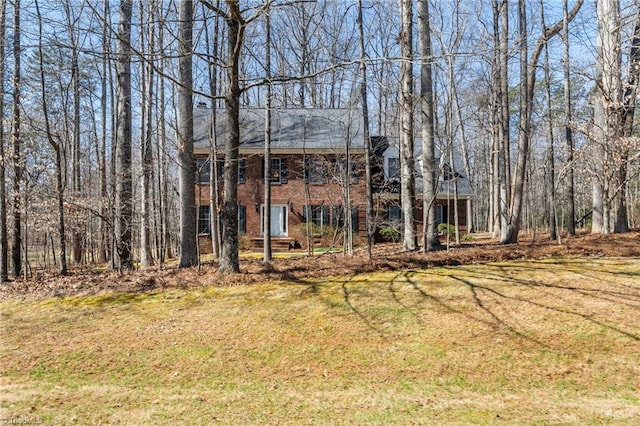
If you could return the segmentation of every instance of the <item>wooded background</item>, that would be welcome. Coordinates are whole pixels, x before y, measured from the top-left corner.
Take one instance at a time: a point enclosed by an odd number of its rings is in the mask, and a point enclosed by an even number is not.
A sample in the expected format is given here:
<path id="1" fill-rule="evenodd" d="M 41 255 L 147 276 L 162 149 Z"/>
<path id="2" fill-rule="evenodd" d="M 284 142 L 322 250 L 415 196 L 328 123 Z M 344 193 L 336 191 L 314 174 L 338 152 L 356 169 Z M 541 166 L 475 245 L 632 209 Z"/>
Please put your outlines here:
<path id="1" fill-rule="evenodd" d="M 421 136 L 426 165 L 436 156 L 456 160 L 474 190 L 472 230 L 491 232 L 504 243 L 516 242 L 521 230 L 546 230 L 552 239 L 573 235 L 579 227 L 595 233 L 623 232 L 640 223 L 640 181 L 638 177 L 638 141 L 635 116 L 640 55 L 640 8 L 636 1 L 616 0 L 476 0 L 399 0 L 165 1 L 5 0 L 0 7 L 0 73 L 3 84 L 0 99 L 0 279 L 31 274 L 33 265 L 55 265 L 66 275 L 68 258 L 75 264 L 104 263 L 113 268 L 153 265 L 179 255 L 181 267 L 197 264 L 192 111 L 200 103 L 231 118 L 242 106 L 363 109 L 367 135 L 400 136 L 405 249 L 434 249 L 433 184 L 440 172 L 431 166 L 415 170 L 414 143 Z M 238 128 L 231 125 L 224 152 L 224 196 L 219 207 L 230 222 L 222 230 L 219 255 L 221 271 L 238 271 L 237 205 L 236 201 Z M 417 173 L 423 176 L 425 219 L 412 216 L 417 200 L 412 181 Z M 416 221 L 424 221 L 423 240 L 417 242 Z M 368 206 L 370 234 L 375 226 Z"/>

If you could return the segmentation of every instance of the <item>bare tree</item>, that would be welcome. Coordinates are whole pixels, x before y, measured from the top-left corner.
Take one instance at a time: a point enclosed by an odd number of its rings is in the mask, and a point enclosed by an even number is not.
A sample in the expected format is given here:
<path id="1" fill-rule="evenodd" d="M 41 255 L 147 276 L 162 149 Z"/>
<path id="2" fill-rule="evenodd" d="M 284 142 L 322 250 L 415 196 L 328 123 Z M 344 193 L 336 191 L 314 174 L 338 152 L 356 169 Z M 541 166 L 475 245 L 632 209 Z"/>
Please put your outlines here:
<path id="1" fill-rule="evenodd" d="M 116 89 L 117 104 L 116 123 L 116 187 L 115 196 L 116 218 L 116 247 L 118 258 L 118 268 L 133 269 L 132 248 L 132 230 L 133 212 L 132 189 L 132 122 L 131 89 L 131 34 L 132 0 L 121 0 L 119 9 L 118 42 L 116 60 L 116 72 L 117 76 Z"/>
<path id="2" fill-rule="evenodd" d="M 264 197 L 263 206 L 264 210 L 263 215 L 263 262 L 268 263 L 272 262 L 271 231 L 271 184 L 270 180 L 271 170 L 270 158 L 271 150 L 272 87 L 271 78 L 271 31 L 270 12 L 267 8 L 265 15 L 265 78 L 267 82 L 266 86 L 265 107 L 264 144 Z"/>
<path id="3" fill-rule="evenodd" d="M 572 125 L 573 113 L 571 94 L 570 67 L 570 43 L 568 10 L 568 0 L 563 0 L 563 46 L 564 58 L 563 62 L 564 82 L 563 90 L 564 102 L 564 133 L 567 152 L 567 165 L 566 182 L 565 186 L 566 196 L 565 200 L 567 212 L 567 232 L 568 236 L 575 236 L 575 191 L 574 186 L 575 182 L 574 173 L 574 146 Z"/>
<path id="4" fill-rule="evenodd" d="M 45 129 L 48 141 L 55 153 L 57 202 L 59 244 L 60 252 L 60 275 L 67 275 L 68 271 L 67 266 L 66 241 L 64 199 L 64 191 L 62 155 L 62 149 L 59 136 L 56 137 L 53 133 L 50 122 L 47 98 L 47 93 L 45 89 L 44 55 L 43 48 L 44 44 L 42 26 L 42 17 L 39 6 L 38 0 L 36 0 L 35 4 L 38 20 L 38 53 L 39 61 L 40 81 L 42 93 L 42 108 L 45 121 Z"/>
<path id="5" fill-rule="evenodd" d="M 81 191 L 81 178 L 80 155 L 81 148 L 80 137 L 81 133 L 80 112 L 80 104 L 81 100 L 80 87 L 79 44 L 77 30 L 77 23 L 80 17 L 74 14 L 72 6 L 68 0 L 64 0 L 63 5 L 65 15 L 69 46 L 71 53 L 70 63 L 71 73 L 72 96 L 73 108 L 72 131 L 70 148 L 71 152 L 71 177 L 72 189 L 75 196 L 79 196 Z M 83 235 L 78 225 L 73 231 L 73 261 L 79 264 L 82 260 L 82 245 Z"/>
<path id="6" fill-rule="evenodd" d="M 178 121 L 180 184 L 180 199 L 181 203 L 180 216 L 180 243 L 181 249 L 179 267 L 195 266 L 198 261 L 196 226 L 195 188 L 193 154 L 193 98 L 192 89 L 193 85 L 192 68 L 193 40 L 193 0 L 181 0 L 179 4 L 179 34 L 178 38 L 179 46 L 179 74 L 178 99 Z"/>
<path id="7" fill-rule="evenodd" d="M 8 279 L 8 243 L 6 193 L 5 172 L 6 168 L 5 155 L 5 142 L 4 121 L 0 118 L 0 283 L 5 283 Z M 5 78 L 5 62 L 6 10 L 7 2 L 3 1 L 0 5 L 0 81 L 4 82 Z M 0 90 L 0 117 L 4 117 L 4 90 Z"/>
<path id="8" fill-rule="evenodd" d="M 140 220 L 140 261 L 142 266 L 149 266 L 154 263 L 151 245 L 151 216 L 150 212 L 152 203 L 151 196 L 151 187 L 154 167 L 152 143 L 153 131 L 154 78 L 155 62 L 153 54 L 155 49 L 155 24 L 156 6 L 155 1 L 150 1 L 147 12 L 148 23 L 147 34 L 147 52 L 148 58 L 146 62 L 142 64 L 143 68 L 141 77 L 142 101 L 141 150 L 142 182 Z M 144 24 L 144 9 L 141 1 L 140 11 L 141 24 Z M 141 30 L 145 27 L 141 25 Z"/>
<path id="9" fill-rule="evenodd" d="M 547 158 L 547 188 L 548 206 L 547 210 L 548 222 L 548 227 L 551 241 L 558 239 L 556 216 L 556 176 L 554 138 L 554 127 L 552 109 L 551 75 L 550 70 L 548 44 L 545 44 L 545 52 L 543 68 L 544 68 L 545 86 L 547 117 L 547 137 L 548 141 Z M 542 0 L 540 2 L 541 20 L 542 26 L 546 28 L 545 21 L 544 4 Z"/>
<path id="10" fill-rule="evenodd" d="M 13 87 L 13 106 L 12 163 L 14 171 L 12 184 L 13 196 L 12 214 L 13 218 L 12 237 L 11 253 L 14 276 L 19 277 L 22 271 L 22 259 L 21 255 L 22 237 L 22 209 L 23 205 L 21 191 L 23 180 L 24 168 L 23 161 L 21 157 L 21 110 L 22 106 L 21 85 L 21 54 L 22 50 L 21 43 L 21 5 L 20 0 L 14 0 L 13 48 L 14 62 Z"/>
<path id="11" fill-rule="evenodd" d="M 109 18 L 109 0 L 105 0 L 103 9 L 104 21 L 102 24 L 102 47 L 101 70 L 100 89 L 101 87 L 100 106 L 102 129 L 100 140 L 100 148 L 98 154 L 98 178 L 100 187 L 99 226 L 99 234 L 98 257 L 98 262 L 106 262 L 109 243 L 108 234 L 108 218 L 109 210 L 107 200 L 108 195 L 107 188 L 107 167 L 106 163 L 107 151 L 108 127 L 107 122 L 108 90 L 108 70 L 112 70 L 109 64 L 109 59 L 111 48 L 109 35 L 108 31 L 110 26 Z"/>
<path id="12" fill-rule="evenodd" d="M 372 250 L 374 229 L 375 225 L 374 220 L 374 213 L 371 163 L 372 155 L 369 116 L 369 111 L 367 89 L 368 80 L 367 77 L 367 66 L 365 44 L 363 8 L 362 0 L 358 0 L 358 24 L 360 55 L 360 69 L 361 77 L 360 93 L 362 105 L 363 121 L 364 152 L 365 158 L 364 158 L 366 190 L 366 227 L 368 260 L 372 261 Z"/>
<path id="13" fill-rule="evenodd" d="M 422 146 L 423 206 L 423 233 L 422 250 L 431 251 L 441 248 L 437 230 L 435 204 L 438 189 L 437 178 L 437 167 L 435 163 L 434 101 L 433 94 L 431 39 L 429 0 L 418 0 L 418 31 L 420 43 L 420 62 L 421 66 L 420 77 L 420 101 L 422 116 Z"/>
<path id="14" fill-rule="evenodd" d="M 400 151 L 401 173 L 401 200 L 403 215 L 403 249 L 411 251 L 416 250 L 417 246 L 416 229 L 414 213 L 415 207 L 415 174 L 414 149 L 413 74 L 412 66 L 413 56 L 413 9 L 411 0 L 401 0 L 400 4 L 402 28 L 400 36 L 401 54 L 401 61 L 400 65 L 401 71 L 400 116 Z"/>
<path id="15" fill-rule="evenodd" d="M 543 33 L 537 41 L 530 58 L 528 54 L 528 44 L 526 0 L 519 0 L 520 66 L 521 81 L 520 100 L 520 118 L 518 136 L 518 152 L 516 166 L 513 178 L 513 191 L 509 211 L 509 221 L 506 234 L 501 240 L 503 244 L 517 242 L 520 229 L 524 199 L 524 190 L 532 127 L 533 96 L 536 80 L 536 67 L 543 48 L 550 38 L 558 34 L 563 27 L 563 21 L 558 22 L 552 26 L 543 29 Z M 583 3 L 583 0 L 577 0 L 568 17 L 569 21 L 573 20 Z"/>

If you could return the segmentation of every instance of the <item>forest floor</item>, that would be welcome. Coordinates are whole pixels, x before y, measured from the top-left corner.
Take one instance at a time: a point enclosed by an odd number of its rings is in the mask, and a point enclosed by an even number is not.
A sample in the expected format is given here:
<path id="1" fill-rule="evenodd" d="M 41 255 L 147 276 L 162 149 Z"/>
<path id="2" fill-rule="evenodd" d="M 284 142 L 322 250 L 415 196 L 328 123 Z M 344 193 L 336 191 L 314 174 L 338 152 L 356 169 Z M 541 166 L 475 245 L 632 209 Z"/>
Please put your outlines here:
<path id="1" fill-rule="evenodd" d="M 36 271 L 34 278 L 14 280 L 0 287 L 0 300 L 15 298 L 41 299 L 52 297 L 84 296 L 111 293 L 136 293 L 160 289 L 244 285 L 274 281 L 301 281 L 333 276 L 354 275 L 367 272 L 421 269 L 439 266 L 450 266 L 524 259 L 540 259 L 558 257 L 570 258 L 611 257 L 640 257 L 640 230 L 623 234 L 603 235 L 583 234 L 573 238 L 564 238 L 560 241 L 550 241 L 547 234 L 532 235 L 522 234 L 519 243 L 510 245 L 500 245 L 496 239 L 491 239 L 485 234 L 475 234 L 472 240 L 462 242 L 460 246 L 453 246 L 448 250 L 427 253 L 403 251 L 399 243 L 375 244 L 370 260 L 366 248 L 357 248 L 353 257 L 340 253 L 326 253 L 308 257 L 305 252 L 276 253 L 271 264 L 262 263 L 260 253 L 241 253 L 241 272 L 237 274 L 223 275 L 217 273 L 217 262 L 204 260 L 200 268 L 178 269 L 175 262 L 167 262 L 162 269 L 156 266 L 124 273 L 106 270 L 102 268 L 74 267 L 68 277 L 45 271 Z"/>

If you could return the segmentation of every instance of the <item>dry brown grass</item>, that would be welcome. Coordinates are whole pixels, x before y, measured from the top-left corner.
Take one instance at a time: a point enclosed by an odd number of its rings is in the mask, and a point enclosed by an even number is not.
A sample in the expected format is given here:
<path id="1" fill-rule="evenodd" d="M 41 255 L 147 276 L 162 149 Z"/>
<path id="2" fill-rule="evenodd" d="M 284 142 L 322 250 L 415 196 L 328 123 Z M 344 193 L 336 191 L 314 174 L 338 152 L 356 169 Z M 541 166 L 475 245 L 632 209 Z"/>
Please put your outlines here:
<path id="1" fill-rule="evenodd" d="M 292 281 L 263 282 L 249 286 L 168 288 L 38 300 L 9 299 L 1 302 L 0 393 L 1 418 L 41 421 L 47 424 L 597 424 L 635 424 L 640 416 L 640 269 L 637 259 L 553 259 L 390 271 L 321 279 L 297 278 Z"/>

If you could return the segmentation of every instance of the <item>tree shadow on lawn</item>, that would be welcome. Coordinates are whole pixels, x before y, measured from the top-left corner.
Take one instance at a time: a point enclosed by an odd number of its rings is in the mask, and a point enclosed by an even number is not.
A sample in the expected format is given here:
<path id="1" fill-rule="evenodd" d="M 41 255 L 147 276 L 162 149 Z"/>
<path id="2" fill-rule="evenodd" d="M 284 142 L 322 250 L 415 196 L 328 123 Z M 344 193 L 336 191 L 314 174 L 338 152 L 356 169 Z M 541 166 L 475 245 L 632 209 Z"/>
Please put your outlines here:
<path id="1" fill-rule="evenodd" d="M 404 309 L 415 312 L 418 304 L 428 302 L 437 306 L 449 313 L 463 316 L 470 320 L 501 331 L 507 336 L 526 341 L 538 347 L 554 351 L 556 348 L 536 337 L 513 317 L 500 313 L 514 308 L 513 304 L 525 304 L 537 310 L 549 311 L 554 314 L 568 315 L 606 330 L 612 331 L 635 342 L 640 342 L 640 337 L 637 333 L 627 330 L 609 320 L 602 318 L 607 312 L 591 312 L 580 309 L 580 303 L 575 303 L 578 299 L 589 298 L 634 310 L 640 308 L 640 294 L 640 288 L 623 285 L 624 291 L 617 289 L 580 287 L 574 281 L 555 283 L 512 276 L 513 270 L 528 269 L 534 271 L 539 269 L 522 265 L 509 266 L 491 265 L 501 272 L 493 272 L 489 270 L 471 271 L 467 268 L 460 269 L 443 267 L 448 273 L 445 278 L 461 284 L 469 290 L 470 301 L 487 316 L 465 310 L 463 306 L 458 306 L 430 292 L 422 283 L 421 275 L 427 278 L 430 274 L 429 270 L 415 270 L 399 272 L 390 279 L 387 288 L 392 300 Z M 376 325 L 366 311 L 358 308 L 349 286 L 356 277 L 351 277 L 342 283 L 343 298 L 349 309 L 363 321 L 366 326 L 384 337 L 386 332 Z M 419 302 L 411 304 L 405 303 L 400 296 L 400 288 L 409 284 L 420 297 Z M 515 294 L 481 283 L 482 280 L 489 280 L 498 284 L 507 284 Z M 593 267 L 583 275 L 592 279 L 593 275 L 602 271 Z M 534 291 L 533 295 L 518 295 L 518 287 Z M 622 285 L 614 282 L 608 283 L 604 285 Z"/>
<path id="2" fill-rule="evenodd" d="M 557 313 L 573 316 L 636 341 L 640 341 L 640 335 L 624 330 L 601 319 L 597 319 L 597 314 L 581 312 L 571 306 L 577 306 L 572 301 L 573 297 L 584 297 L 596 299 L 612 304 L 617 304 L 636 309 L 640 308 L 640 304 L 634 304 L 628 299 L 640 301 L 638 289 L 634 292 L 625 292 L 596 288 L 591 289 L 571 284 L 566 285 L 513 277 L 507 275 L 505 267 L 498 265 L 498 269 L 505 272 L 501 274 L 483 273 L 476 273 L 474 277 L 468 277 L 474 273 L 465 269 L 466 277 L 455 273 L 448 276 L 467 286 L 470 290 L 477 305 L 492 315 L 498 321 L 504 324 L 504 319 L 501 319 L 485 307 L 480 297 L 482 293 L 494 296 L 496 301 L 510 301 L 529 304 L 535 307 Z M 541 302 L 533 299 L 515 295 L 511 295 L 488 286 L 474 282 L 469 278 L 489 279 L 543 292 L 549 297 L 563 300 L 564 308 Z M 564 297 L 552 289 L 568 293 Z M 583 274 L 585 278 L 594 279 L 591 275 Z M 595 269 L 590 272 L 601 274 L 600 270 Z M 524 265 L 516 265 L 516 268 L 522 268 Z"/>

